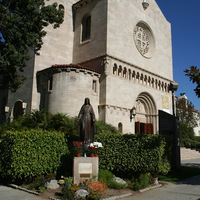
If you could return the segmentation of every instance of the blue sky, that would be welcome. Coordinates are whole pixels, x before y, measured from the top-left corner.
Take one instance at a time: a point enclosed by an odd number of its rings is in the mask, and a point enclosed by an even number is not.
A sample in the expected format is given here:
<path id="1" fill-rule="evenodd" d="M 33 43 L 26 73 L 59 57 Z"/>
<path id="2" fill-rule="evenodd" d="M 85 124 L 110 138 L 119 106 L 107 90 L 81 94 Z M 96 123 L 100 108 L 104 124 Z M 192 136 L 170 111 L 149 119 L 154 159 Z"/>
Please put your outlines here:
<path id="1" fill-rule="evenodd" d="M 190 81 L 189 82 L 189 77 L 186 77 L 183 71 L 191 66 L 196 66 L 200 67 L 200 0 L 156 0 L 157 3 L 167 20 L 171 23 L 172 35 L 173 66 L 174 74 L 174 81 L 179 82 L 179 87 L 176 93 L 176 96 L 180 97 L 180 93 L 186 93 L 188 100 L 192 102 L 196 109 L 200 110 L 200 99 L 198 99 L 193 89 L 197 86 Z M 149 0 L 149 4 L 151 1 Z"/>

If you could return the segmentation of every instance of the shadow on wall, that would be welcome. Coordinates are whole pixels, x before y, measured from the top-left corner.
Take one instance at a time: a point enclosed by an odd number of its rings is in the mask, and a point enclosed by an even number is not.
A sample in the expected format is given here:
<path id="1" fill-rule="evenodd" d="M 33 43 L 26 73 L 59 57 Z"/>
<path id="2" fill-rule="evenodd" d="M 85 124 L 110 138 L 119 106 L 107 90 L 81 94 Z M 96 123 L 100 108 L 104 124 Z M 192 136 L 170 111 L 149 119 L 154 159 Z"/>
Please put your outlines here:
<path id="1" fill-rule="evenodd" d="M 20 116 L 23 116 L 24 112 L 23 105 L 22 106 L 23 102 L 21 101 L 17 101 L 14 106 L 13 115 L 14 119 L 16 119 Z"/>
<path id="2" fill-rule="evenodd" d="M 1 90 L 0 93 L 0 123 L 6 122 L 6 116 L 5 107 L 7 104 L 8 95 L 8 91 L 6 90 Z"/>

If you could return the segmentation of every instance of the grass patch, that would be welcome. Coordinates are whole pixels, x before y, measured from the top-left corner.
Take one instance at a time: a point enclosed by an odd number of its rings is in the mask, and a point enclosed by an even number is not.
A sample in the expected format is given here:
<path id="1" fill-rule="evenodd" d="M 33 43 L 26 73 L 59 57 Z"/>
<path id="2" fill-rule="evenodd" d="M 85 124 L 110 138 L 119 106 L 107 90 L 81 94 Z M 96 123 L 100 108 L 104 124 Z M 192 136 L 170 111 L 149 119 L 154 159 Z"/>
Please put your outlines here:
<path id="1" fill-rule="evenodd" d="M 171 171 L 166 175 L 161 175 L 159 176 L 159 180 L 163 181 L 172 182 L 172 183 L 174 182 L 178 182 L 180 181 L 191 177 L 200 175 L 200 168 L 183 167 L 179 168 L 181 169 Z"/>

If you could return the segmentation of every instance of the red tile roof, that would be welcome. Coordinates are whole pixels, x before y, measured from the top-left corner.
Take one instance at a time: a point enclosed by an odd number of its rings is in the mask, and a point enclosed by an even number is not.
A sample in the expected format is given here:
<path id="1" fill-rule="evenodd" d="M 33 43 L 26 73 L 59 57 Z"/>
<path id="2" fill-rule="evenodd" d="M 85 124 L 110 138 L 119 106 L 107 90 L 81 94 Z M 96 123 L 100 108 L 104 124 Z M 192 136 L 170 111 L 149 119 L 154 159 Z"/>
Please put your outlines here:
<path id="1" fill-rule="evenodd" d="M 97 73 L 101 73 L 99 72 L 92 67 L 90 67 L 82 66 L 78 64 L 74 64 L 70 63 L 72 64 L 58 64 L 52 65 L 52 67 L 59 68 L 65 68 L 70 67 L 84 69 L 92 71 Z"/>

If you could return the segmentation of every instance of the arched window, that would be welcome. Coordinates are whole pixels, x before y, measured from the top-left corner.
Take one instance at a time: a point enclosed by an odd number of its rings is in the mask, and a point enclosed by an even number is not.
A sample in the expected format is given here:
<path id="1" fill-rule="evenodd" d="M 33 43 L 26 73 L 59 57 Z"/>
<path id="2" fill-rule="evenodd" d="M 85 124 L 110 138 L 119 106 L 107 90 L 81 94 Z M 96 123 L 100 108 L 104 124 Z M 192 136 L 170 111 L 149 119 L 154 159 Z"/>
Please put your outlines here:
<path id="1" fill-rule="evenodd" d="M 117 64 L 114 64 L 113 70 L 113 74 L 116 75 L 117 75 Z"/>
<path id="2" fill-rule="evenodd" d="M 118 71 L 118 76 L 120 76 L 121 78 L 122 74 L 122 66 L 120 64 Z"/>
<path id="3" fill-rule="evenodd" d="M 128 79 L 131 80 L 132 78 L 131 74 L 131 70 L 129 68 L 128 73 Z"/>
<path id="4" fill-rule="evenodd" d="M 91 15 L 88 15 L 88 14 L 84 16 L 82 20 L 82 41 L 84 41 L 90 39 L 91 35 Z"/>
<path id="5" fill-rule="evenodd" d="M 132 78 L 135 82 L 136 75 L 134 70 L 132 73 Z"/>
<path id="6" fill-rule="evenodd" d="M 61 3 L 59 6 L 59 10 L 63 10 L 64 12 L 64 7 Z"/>
<path id="7" fill-rule="evenodd" d="M 121 122 L 118 124 L 118 131 L 122 133 L 123 133 L 123 126 Z"/>
<path id="8" fill-rule="evenodd" d="M 125 78 L 127 78 L 127 69 L 125 67 L 123 70 L 123 78 L 127 79 Z"/>

